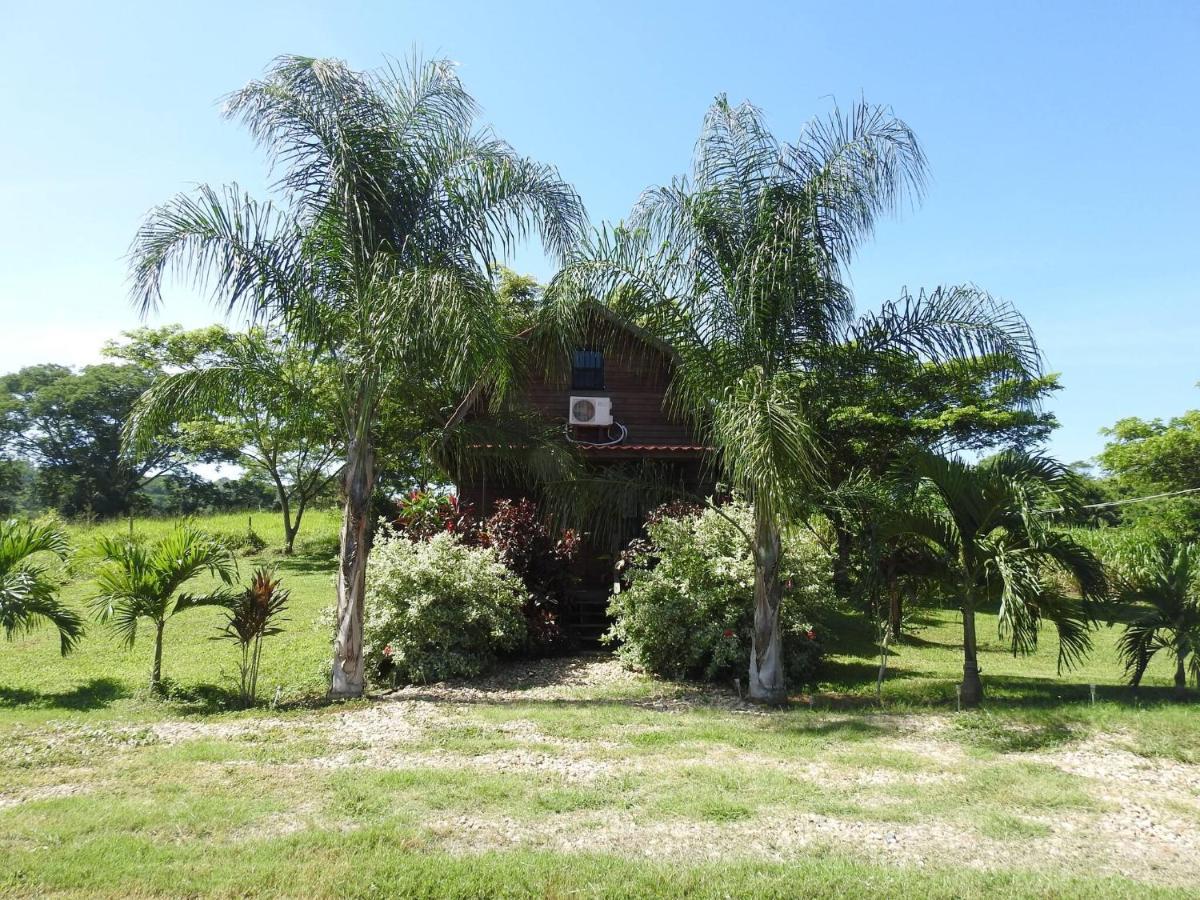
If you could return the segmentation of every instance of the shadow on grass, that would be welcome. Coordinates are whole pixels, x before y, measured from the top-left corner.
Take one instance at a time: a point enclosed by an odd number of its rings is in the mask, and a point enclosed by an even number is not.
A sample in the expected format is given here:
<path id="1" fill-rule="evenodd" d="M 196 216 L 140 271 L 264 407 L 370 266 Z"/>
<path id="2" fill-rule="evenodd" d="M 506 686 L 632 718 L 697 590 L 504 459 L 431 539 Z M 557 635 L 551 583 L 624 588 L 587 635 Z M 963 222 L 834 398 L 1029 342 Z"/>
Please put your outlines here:
<path id="1" fill-rule="evenodd" d="M 331 575 L 336 571 L 336 558 L 317 555 L 296 555 L 289 557 L 281 555 L 273 558 L 271 562 L 279 573 L 302 574 L 327 573 Z"/>
<path id="2" fill-rule="evenodd" d="M 0 708 L 57 709 L 80 711 L 101 709 L 120 699 L 129 696 L 126 686 L 119 681 L 109 678 L 94 678 L 68 691 L 60 692 L 43 692 L 25 689 L 0 687 Z"/>

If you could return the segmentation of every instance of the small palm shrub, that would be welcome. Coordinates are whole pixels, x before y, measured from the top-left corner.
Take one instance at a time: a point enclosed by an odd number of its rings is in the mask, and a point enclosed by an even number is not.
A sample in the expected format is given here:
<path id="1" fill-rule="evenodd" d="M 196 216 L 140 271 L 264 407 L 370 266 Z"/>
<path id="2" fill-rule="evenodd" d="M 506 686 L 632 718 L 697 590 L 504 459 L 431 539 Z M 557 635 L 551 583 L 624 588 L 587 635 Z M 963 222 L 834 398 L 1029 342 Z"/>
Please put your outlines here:
<path id="1" fill-rule="evenodd" d="M 135 644 L 139 622 L 147 618 L 155 628 L 155 646 L 149 686 L 154 693 L 162 692 L 162 657 L 164 628 L 168 619 L 185 610 L 200 606 L 229 605 L 229 591 L 219 589 L 205 594 L 192 594 L 183 591 L 186 584 L 204 573 L 230 585 L 236 572 L 236 561 L 227 547 L 214 537 L 190 524 L 180 523 L 159 540 L 149 544 L 130 539 L 105 536 L 99 539 L 95 551 L 102 561 L 94 576 L 94 591 L 91 602 L 101 622 L 110 622 L 129 648 Z"/>
<path id="2" fill-rule="evenodd" d="M 282 630 L 277 623 L 287 607 L 290 592 L 282 589 L 272 570 L 262 566 L 253 573 L 249 586 L 239 593 L 229 596 L 226 625 L 218 637 L 235 641 L 240 647 L 240 668 L 239 699 L 244 706 L 253 706 L 257 697 L 257 685 L 263 641 L 265 637 L 277 634 Z"/>
<path id="3" fill-rule="evenodd" d="M 1200 689 L 1200 545 L 1161 536 L 1146 538 L 1130 552 L 1114 558 L 1115 594 L 1110 614 L 1125 625 L 1117 646 L 1132 687 L 1138 687 L 1151 661 L 1161 651 L 1175 662 L 1174 692 L 1181 698 L 1185 696 L 1189 671 Z"/>
<path id="4" fill-rule="evenodd" d="M 44 553 L 65 560 L 70 549 L 64 530 L 54 524 L 36 524 L 0 520 L 0 626 L 9 640 L 32 629 L 38 621 L 45 620 L 57 628 L 60 638 L 60 651 L 64 656 L 76 646 L 84 631 L 84 621 L 75 611 L 62 603 L 58 597 L 59 582 L 45 565 L 33 560 Z"/>
<path id="5" fill-rule="evenodd" d="M 493 549 L 466 546 L 455 534 L 442 532 L 425 541 L 414 541 L 385 526 L 378 532 L 367 579 L 364 648 L 368 670 L 381 678 L 410 683 L 430 683 L 456 677 L 473 677 L 485 671 L 499 656 L 521 650 L 526 638 L 522 607 L 529 597 L 520 579 L 503 564 Z"/>
<path id="6" fill-rule="evenodd" d="M 718 512 L 679 510 L 677 515 L 650 514 L 646 538 L 633 542 L 622 558 L 623 587 L 609 605 L 614 624 L 604 639 L 617 645 L 618 656 L 627 664 L 664 677 L 715 680 L 733 677 L 748 668 L 753 617 L 753 563 L 747 543 L 738 526 L 752 534 L 753 518 L 749 506 L 732 502 Z M 819 675 L 824 650 L 810 618 L 833 601 L 828 554 L 810 538 L 796 535 L 786 542 L 781 574 L 786 589 L 780 615 L 788 677 L 797 684 L 813 684 Z"/>

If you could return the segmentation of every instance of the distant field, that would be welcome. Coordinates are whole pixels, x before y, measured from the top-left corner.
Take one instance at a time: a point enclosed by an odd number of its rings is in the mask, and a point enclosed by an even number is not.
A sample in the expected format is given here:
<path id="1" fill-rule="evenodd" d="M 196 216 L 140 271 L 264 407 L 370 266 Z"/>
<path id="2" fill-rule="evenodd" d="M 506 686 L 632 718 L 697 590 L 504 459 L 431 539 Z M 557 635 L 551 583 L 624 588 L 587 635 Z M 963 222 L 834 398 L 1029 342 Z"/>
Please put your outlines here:
<path id="1" fill-rule="evenodd" d="M 323 705 L 331 629 L 319 620 L 332 604 L 336 518 L 316 516 L 294 559 L 270 552 L 239 560 L 244 575 L 262 558 L 275 563 L 293 595 L 285 632 L 267 642 L 260 685 L 275 709 L 228 710 L 235 673 L 234 647 L 212 639 L 222 616 L 215 609 L 185 612 L 168 624 L 164 668 L 172 696 L 161 702 L 144 691 L 152 645 L 123 648 L 103 626 L 94 626 L 76 654 L 61 660 L 49 629 L 0 647 L 0 896 L 205 896 L 840 897 L 1195 896 L 1200 889 L 1200 706 L 1169 702 L 1166 661 L 1152 669 L 1140 699 L 1123 688 L 1108 629 L 1096 634 L 1097 650 L 1082 670 L 1058 674 L 1052 634 L 1035 657 L 1014 659 L 995 638 L 995 616 L 981 616 L 982 665 L 989 694 L 985 710 L 955 714 L 959 624 L 954 611 L 926 610 L 890 659 L 882 710 L 874 704 L 875 652 L 858 624 L 827 623 L 833 655 L 819 692 L 777 712 L 740 705 L 732 685 L 707 687 L 659 681 L 622 671 L 607 655 L 513 664 L 475 683 L 406 689 L 375 702 Z M 232 538 L 246 529 L 245 516 L 222 516 L 201 523 Z M 254 529 L 274 544 L 280 535 L 271 517 L 254 515 Z M 88 592 L 85 566 L 66 590 L 80 604 Z M 135 521 L 134 530 L 161 531 L 170 523 Z M 71 530 L 82 546 L 95 530 Z"/>

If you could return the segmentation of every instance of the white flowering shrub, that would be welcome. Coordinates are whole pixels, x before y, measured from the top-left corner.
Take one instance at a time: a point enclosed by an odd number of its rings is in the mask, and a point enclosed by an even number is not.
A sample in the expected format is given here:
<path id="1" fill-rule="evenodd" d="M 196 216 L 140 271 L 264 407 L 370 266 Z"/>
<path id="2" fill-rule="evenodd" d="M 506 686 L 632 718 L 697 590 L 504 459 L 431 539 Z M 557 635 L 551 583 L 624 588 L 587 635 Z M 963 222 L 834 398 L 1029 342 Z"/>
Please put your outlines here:
<path id="1" fill-rule="evenodd" d="M 506 568 L 492 549 L 467 547 L 454 534 L 442 533 L 418 543 L 385 528 L 377 534 L 368 571 L 364 631 L 364 651 L 369 673 L 407 683 L 428 683 L 455 677 L 472 677 L 486 670 L 498 656 L 521 649 L 526 639 L 522 606 L 527 597 L 522 580 Z"/>
<path id="2" fill-rule="evenodd" d="M 748 669 L 753 611 L 754 564 L 746 540 L 730 520 L 709 508 L 699 512 L 650 522 L 647 540 L 633 542 L 625 557 L 625 587 L 611 599 L 610 611 L 614 624 L 604 639 L 617 645 L 617 653 L 626 664 L 664 677 L 714 680 L 743 674 Z M 810 536 L 797 533 L 785 541 L 782 575 L 785 587 L 781 613 L 788 676 L 801 684 L 816 681 L 822 653 L 820 640 L 810 621 L 814 611 L 833 602 L 829 554 Z M 745 503 L 725 505 L 721 511 L 750 535 L 753 531 L 752 511 Z"/>

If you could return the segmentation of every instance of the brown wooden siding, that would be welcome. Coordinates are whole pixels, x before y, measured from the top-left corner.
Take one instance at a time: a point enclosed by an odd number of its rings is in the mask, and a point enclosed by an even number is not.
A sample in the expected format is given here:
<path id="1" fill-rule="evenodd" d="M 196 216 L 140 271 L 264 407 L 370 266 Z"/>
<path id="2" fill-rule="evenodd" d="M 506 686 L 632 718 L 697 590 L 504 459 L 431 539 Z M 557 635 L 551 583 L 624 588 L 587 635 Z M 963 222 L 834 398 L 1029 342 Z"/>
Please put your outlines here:
<path id="1" fill-rule="evenodd" d="M 571 390 L 569 379 L 552 380 L 540 375 L 534 376 L 521 394 L 525 402 L 551 421 L 566 425 L 568 418 L 569 397 L 574 396 L 605 396 L 611 398 L 613 420 L 624 425 L 628 432 L 623 444 L 630 445 L 690 446 L 697 442 L 686 422 L 670 415 L 664 403 L 670 377 L 668 361 L 661 352 L 646 346 L 627 346 L 605 353 L 605 387 L 603 391 Z"/>

